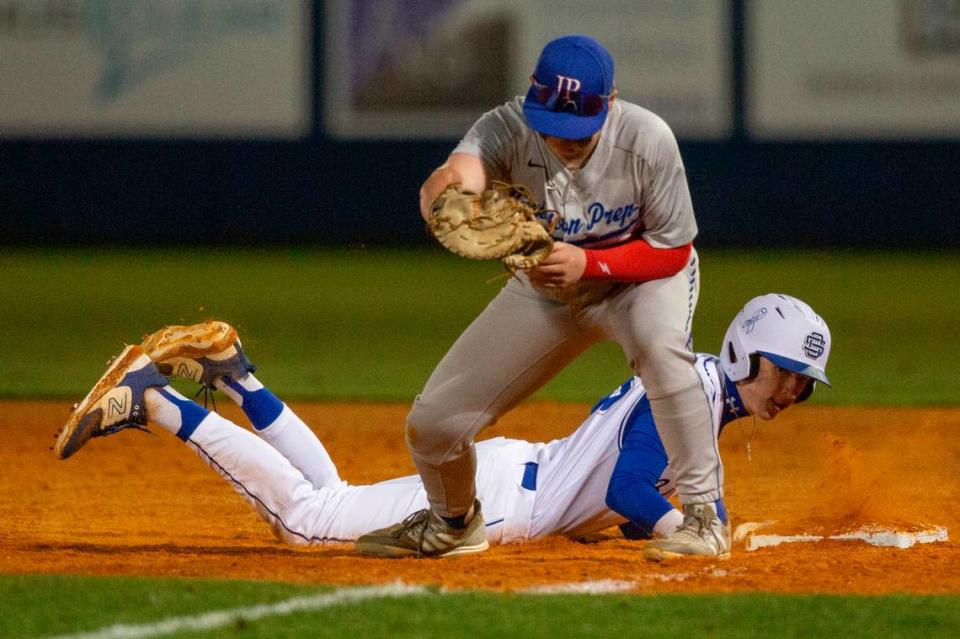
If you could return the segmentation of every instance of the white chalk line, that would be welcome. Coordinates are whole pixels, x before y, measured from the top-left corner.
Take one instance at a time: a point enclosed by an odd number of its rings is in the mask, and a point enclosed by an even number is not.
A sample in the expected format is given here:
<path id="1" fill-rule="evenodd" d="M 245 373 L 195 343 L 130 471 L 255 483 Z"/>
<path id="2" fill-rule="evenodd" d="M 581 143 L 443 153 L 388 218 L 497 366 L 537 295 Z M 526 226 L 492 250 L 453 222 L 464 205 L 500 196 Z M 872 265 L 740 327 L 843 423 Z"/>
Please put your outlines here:
<path id="1" fill-rule="evenodd" d="M 576 582 L 571 582 L 534 586 L 518 591 L 524 594 L 539 595 L 568 594 L 612 594 L 636 591 L 642 591 L 647 587 L 657 583 L 682 582 L 688 579 L 715 578 L 720 579 L 746 573 L 746 568 L 737 568 L 727 569 L 710 567 L 699 571 L 664 574 L 655 573 L 639 575 L 636 580 L 618 580 L 610 579 Z"/>
<path id="2" fill-rule="evenodd" d="M 314 611 L 371 599 L 404 597 L 418 595 L 428 591 L 423 587 L 398 583 L 379 586 L 360 588 L 346 588 L 308 597 L 297 597 L 274 603 L 214 611 L 191 616 L 170 617 L 153 623 L 139 624 L 119 624 L 84 633 L 57 636 L 50 639 L 141 639 L 166 635 L 184 631 L 206 631 L 230 625 L 240 621 L 254 621 L 267 617 L 288 615 L 301 611 Z"/>
<path id="3" fill-rule="evenodd" d="M 535 586 L 519 591 L 526 594 L 606 594 L 631 591 L 637 587 L 637 583 L 633 581 L 611 580 L 597 580 L 592 581 L 561 583 Z"/>
<path id="4" fill-rule="evenodd" d="M 345 588 L 313 596 L 292 598 L 276 603 L 213 611 L 191 616 L 172 617 L 151 623 L 137 624 L 118 624 L 87 632 L 49 637 L 48 639 L 143 639 L 162 636 L 184 631 L 206 631 L 230 625 L 240 621 L 250 622 L 273 616 L 285 616 L 302 611 L 313 611 L 378 598 L 396 598 L 425 594 L 432 591 L 426 587 L 399 582 L 394 584 L 356 588 Z M 539 595 L 564 594 L 610 594 L 628 592 L 636 589 L 641 585 L 638 581 L 608 580 L 559 583 L 531 587 L 520 591 L 524 594 Z M 683 580 L 691 575 L 686 572 L 663 580 Z M 725 571 L 712 576 L 720 577 L 727 576 Z M 440 591 L 448 593 L 457 591 Z"/>

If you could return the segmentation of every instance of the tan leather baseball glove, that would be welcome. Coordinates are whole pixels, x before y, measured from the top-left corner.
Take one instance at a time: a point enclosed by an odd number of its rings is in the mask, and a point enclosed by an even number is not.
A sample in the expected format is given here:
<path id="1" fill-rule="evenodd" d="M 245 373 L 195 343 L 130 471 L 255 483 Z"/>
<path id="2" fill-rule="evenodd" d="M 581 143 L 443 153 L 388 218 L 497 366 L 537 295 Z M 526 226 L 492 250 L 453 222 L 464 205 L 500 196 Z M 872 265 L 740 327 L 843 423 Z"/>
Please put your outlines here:
<path id="1" fill-rule="evenodd" d="M 494 181 L 490 188 L 479 194 L 465 192 L 458 183 L 451 184 L 434 200 L 428 228 L 441 244 L 455 254 L 472 259 L 498 259 L 512 272 L 537 266 L 551 251 L 553 243 L 550 232 L 537 218 L 539 207 L 535 205 L 527 188 Z"/>

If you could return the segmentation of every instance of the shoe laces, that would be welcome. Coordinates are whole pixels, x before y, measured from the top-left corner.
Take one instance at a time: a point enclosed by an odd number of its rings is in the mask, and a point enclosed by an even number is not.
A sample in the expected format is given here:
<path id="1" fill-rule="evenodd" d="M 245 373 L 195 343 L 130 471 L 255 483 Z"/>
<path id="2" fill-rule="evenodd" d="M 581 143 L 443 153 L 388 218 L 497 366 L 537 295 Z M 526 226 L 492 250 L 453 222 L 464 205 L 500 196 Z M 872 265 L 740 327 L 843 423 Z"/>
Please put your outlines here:
<path id="1" fill-rule="evenodd" d="M 404 534 L 409 534 L 417 539 L 417 559 L 421 558 L 424 538 L 431 519 L 431 513 L 427 508 L 413 513 L 404 519 L 399 527 L 393 531 L 392 536 L 396 539 L 400 539 Z"/>
<path id="2" fill-rule="evenodd" d="M 689 513 L 686 512 L 681 526 L 681 530 L 688 530 L 695 529 L 695 533 L 699 536 L 703 529 L 707 527 L 707 519 L 702 513 L 691 509 Z"/>
<path id="3" fill-rule="evenodd" d="M 122 422 L 106 427 L 98 429 L 90 436 L 92 437 L 100 437 L 113 435 L 127 429 L 132 429 L 141 431 L 153 435 L 152 431 L 144 425 L 139 424 L 135 422 Z"/>
<path id="4" fill-rule="evenodd" d="M 203 393 L 203 402 L 204 408 L 210 410 L 211 404 L 213 412 L 218 412 L 214 393 L 215 387 L 203 384 L 194 395 L 192 399 L 195 399 Z"/>
<path id="5" fill-rule="evenodd" d="M 707 536 L 720 546 L 723 546 L 722 541 L 714 531 L 710 524 L 710 520 L 703 511 L 691 510 L 685 513 L 683 522 L 676 532 L 678 534 L 694 538 L 704 543 Z"/>

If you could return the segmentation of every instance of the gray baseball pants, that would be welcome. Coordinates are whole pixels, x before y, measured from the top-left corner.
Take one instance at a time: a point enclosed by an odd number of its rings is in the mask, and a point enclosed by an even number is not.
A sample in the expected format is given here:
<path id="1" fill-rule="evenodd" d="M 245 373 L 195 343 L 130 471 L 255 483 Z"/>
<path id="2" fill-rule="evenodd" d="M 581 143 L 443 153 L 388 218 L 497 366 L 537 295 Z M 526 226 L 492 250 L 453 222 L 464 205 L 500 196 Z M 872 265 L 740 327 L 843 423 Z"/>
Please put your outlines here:
<path id="1" fill-rule="evenodd" d="M 619 342 L 631 367 L 646 386 L 657 428 L 674 469 L 678 492 L 684 504 L 716 501 L 722 494 L 722 469 L 712 429 L 709 403 L 694 368 L 695 357 L 689 346 L 692 318 L 699 291 L 699 261 L 694 251 L 686 268 L 669 278 L 622 286 L 601 302 L 580 308 L 552 300 L 524 280 L 512 279 L 461 335 L 435 369 L 409 412 L 406 428 L 406 441 L 425 487 L 432 511 L 449 518 L 466 513 L 474 502 L 476 462 L 474 436 L 531 395 L 590 346 L 604 339 Z"/>

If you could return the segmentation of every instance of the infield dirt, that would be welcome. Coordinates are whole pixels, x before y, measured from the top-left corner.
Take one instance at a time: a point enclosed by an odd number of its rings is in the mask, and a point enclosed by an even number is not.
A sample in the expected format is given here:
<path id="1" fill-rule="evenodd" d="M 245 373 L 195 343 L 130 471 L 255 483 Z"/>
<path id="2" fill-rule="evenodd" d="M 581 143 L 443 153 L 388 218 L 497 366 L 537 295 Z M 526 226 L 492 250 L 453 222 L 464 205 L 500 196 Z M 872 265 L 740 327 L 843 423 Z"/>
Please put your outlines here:
<path id="1" fill-rule="evenodd" d="M 522 545 L 495 547 L 483 554 L 444 560 L 382 560 L 357 556 L 350 546 L 303 548 L 280 544 L 247 503 L 179 441 L 163 432 L 153 437 L 133 431 L 94 441 L 72 459 L 58 462 L 49 449 L 70 408 L 68 403 L 5 402 L 0 409 L 0 573 L 68 573 L 72 574 L 215 577 L 337 584 L 365 584 L 398 581 L 506 591 L 573 582 L 612 580 L 630 582 L 637 592 L 719 592 L 744 591 L 854 593 L 960 593 L 960 409 L 849 408 L 795 407 L 771 423 L 745 419 L 728 427 L 720 441 L 727 477 L 726 500 L 733 522 L 777 520 L 776 532 L 830 534 L 872 523 L 904 530 L 934 525 L 948 528 L 950 541 L 901 549 L 874 547 L 862 542 L 797 543 L 747 552 L 740 544 L 730 560 L 679 560 L 657 565 L 642 560 L 642 543 L 622 540 L 614 528 L 589 540 L 552 539 Z M 401 438 L 406 405 L 380 404 L 293 404 L 293 408 L 314 428 L 349 482 L 366 483 L 415 472 Z M 547 440 L 570 433 L 586 415 L 587 406 L 533 402 L 520 407 L 482 435 Z M 221 412 L 241 425 L 244 418 L 231 406 Z"/>

